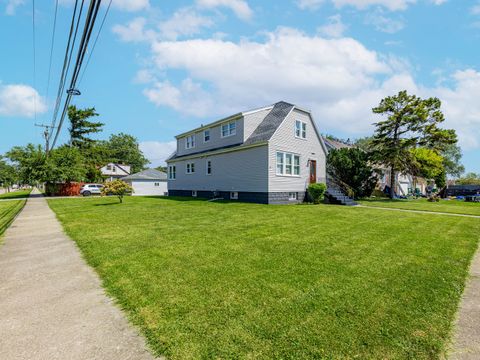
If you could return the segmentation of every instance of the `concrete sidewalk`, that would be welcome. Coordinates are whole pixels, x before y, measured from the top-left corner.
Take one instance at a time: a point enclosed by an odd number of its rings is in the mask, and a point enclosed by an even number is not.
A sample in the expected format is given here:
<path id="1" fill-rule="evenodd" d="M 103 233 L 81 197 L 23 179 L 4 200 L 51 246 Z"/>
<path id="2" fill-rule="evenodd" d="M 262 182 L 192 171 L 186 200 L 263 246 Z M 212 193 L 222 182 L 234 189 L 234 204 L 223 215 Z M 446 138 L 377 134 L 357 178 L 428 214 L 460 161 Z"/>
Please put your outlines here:
<path id="1" fill-rule="evenodd" d="M 74 242 L 65 235 L 60 224 L 42 196 L 38 198 L 38 191 L 34 191 L 23 210 L 5 234 L 4 245 L 0 247 L 0 360 L 54 359 L 85 360 L 100 359 L 105 360 L 154 359 L 146 349 L 144 340 L 127 321 L 122 313 L 104 293 L 97 275 L 84 261 Z"/>

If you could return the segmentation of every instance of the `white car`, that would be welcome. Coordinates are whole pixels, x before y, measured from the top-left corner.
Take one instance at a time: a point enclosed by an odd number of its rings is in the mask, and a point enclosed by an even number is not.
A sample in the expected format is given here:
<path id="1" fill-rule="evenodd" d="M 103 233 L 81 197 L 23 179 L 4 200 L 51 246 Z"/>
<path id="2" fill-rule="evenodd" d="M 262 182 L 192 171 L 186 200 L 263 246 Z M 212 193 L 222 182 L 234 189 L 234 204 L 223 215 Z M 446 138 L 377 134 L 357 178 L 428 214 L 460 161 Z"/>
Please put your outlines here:
<path id="1" fill-rule="evenodd" d="M 95 194 L 101 194 L 101 192 L 104 186 L 101 184 L 85 184 L 81 187 L 80 194 L 84 196 L 89 196 Z"/>

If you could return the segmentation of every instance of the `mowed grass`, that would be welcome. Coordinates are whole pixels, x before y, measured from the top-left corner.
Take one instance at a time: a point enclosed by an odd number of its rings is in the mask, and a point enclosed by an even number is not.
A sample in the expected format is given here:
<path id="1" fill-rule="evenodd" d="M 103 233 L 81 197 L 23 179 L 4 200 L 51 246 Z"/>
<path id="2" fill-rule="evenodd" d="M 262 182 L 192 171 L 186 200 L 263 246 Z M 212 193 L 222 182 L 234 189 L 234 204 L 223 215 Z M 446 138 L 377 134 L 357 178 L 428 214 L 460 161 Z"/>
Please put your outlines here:
<path id="1" fill-rule="evenodd" d="M 154 353 L 172 359 L 313 359 L 436 359 L 444 355 L 451 335 L 452 325 L 472 257 L 479 241 L 480 223 L 478 219 L 412 213 L 395 213 L 373 209 L 321 205 L 275 206 L 235 203 L 211 203 L 199 200 L 128 197 L 122 205 L 112 198 L 54 199 L 48 201 L 69 234 L 77 243 L 87 260 L 98 272 L 108 293 L 115 298 L 133 322 L 140 327 Z"/>
<path id="2" fill-rule="evenodd" d="M 22 190 L 14 191 L 7 193 L 0 194 L 0 199 L 15 199 L 28 198 L 31 191 L 31 189 L 27 189 L 29 190 Z"/>
<path id="3" fill-rule="evenodd" d="M 23 199 L 18 201 L 12 201 L 0 202 L 0 238 L 11 223 L 19 211 L 23 208 L 25 202 Z"/>
<path id="4" fill-rule="evenodd" d="M 408 200 L 402 199 L 385 199 L 374 198 L 357 201 L 363 205 L 387 208 L 393 208 L 413 210 L 418 210 L 436 212 L 454 213 L 459 214 L 476 215 L 480 216 L 480 203 L 469 202 L 454 200 L 446 200 L 442 199 L 438 202 L 429 202 L 426 198 Z"/>

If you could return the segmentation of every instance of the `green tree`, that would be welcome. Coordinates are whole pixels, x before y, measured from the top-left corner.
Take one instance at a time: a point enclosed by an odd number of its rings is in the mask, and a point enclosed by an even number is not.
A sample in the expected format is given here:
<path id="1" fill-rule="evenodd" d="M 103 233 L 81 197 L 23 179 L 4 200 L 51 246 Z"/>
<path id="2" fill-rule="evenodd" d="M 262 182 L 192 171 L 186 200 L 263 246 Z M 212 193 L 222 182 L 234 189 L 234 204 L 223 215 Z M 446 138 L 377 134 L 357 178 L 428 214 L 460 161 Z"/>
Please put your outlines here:
<path id="1" fill-rule="evenodd" d="M 112 195 L 117 196 L 121 204 L 123 201 L 123 197 L 127 194 L 132 192 L 133 191 L 132 187 L 123 181 L 119 180 L 115 180 L 110 182 L 105 183 L 105 184 L 102 190 L 102 195 Z"/>
<path id="2" fill-rule="evenodd" d="M 401 91 L 397 95 L 384 98 L 377 107 L 371 109 L 375 114 L 386 115 L 388 119 L 375 123 L 376 128 L 372 142 L 373 157 L 376 162 L 388 167 L 391 171 L 390 196 L 394 197 L 397 172 L 408 172 L 413 160 L 410 150 L 419 147 L 425 147 L 440 152 L 445 150 L 450 144 L 455 144 L 457 140 L 454 130 L 441 129 L 439 125 L 444 121 L 444 116 L 440 109 L 441 103 L 438 98 L 422 99 L 414 95 L 410 95 L 405 91 Z"/>
<path id="3" fill-rule="evenodd" d="M 18 146 L 14 147 L 9 151 L 5 155 L 12 163 L 17 173 L 19 182 L 23 184 L 35 185 L 46 180 L 46 155 L 41 146 L 39 145 L 28 144 L 28 145 L 24 147 Z"/>
<path id="4" fill-rule="evenodd" d="M 416 188 L 416 177 L 422 177 L 429 180 L 434 180 L 438 188 L 444 187 L 446 182 L 445 175 L 444 160 L 442 156 L 432 149 L 421 147 L 421 148 L 410 149 L 411 162 L 410 163 L 409 172 L 414 178 L 414 188 Z"/>
<path id="5" fill-rule="evenodd" d="M 445 169 L 445 172 L 449 175 L 455 177 L 460 177 L 465 171 L 465 169 L 461 162 L 462 155 L 461 148 L 456 144 L 449 144 L 441 153 L 444 160 L 443 164 Z"/>
<path id="6" fill-rule="evenodd" d="M 101 132 L 104 124 L 100 122 L 93 122 L 86 119 L 98 116 L 98 113 L 96 113 L 95 108 L 77 109 L 74 105 L 70 105 L 68 109 L 68 115 L 71 125 L 69 129 L 70 137 L 70 144 L 75 147 L 81 148 L 85 148 L 91 145 L 95 140 L 91 139 L 88 135 Z"/>
<path id="7" fill-rule="evenodd" d="M 10 192 L 10 187 L 18 181 L 18 178 L 17 173 L 15 167 L 11 165 L 6 163 L 4 160 L 0 159 L 0 186 L 6 188 L 7 192 Z"/>
<path id="8" fill-rule="evenodd" d="M 78 148 L 67 146 L 69 145 L 64 145 L 55 149 L 50 152 L 46 162 L 46 171 L 45 180 L 51 182 L 80 182 L 85 180 L 87 170 L 84 163 L 84 159 Z"/>
<path id="9" fill-rule="evenodd" d="M 355 198 L 370 196 L 375 188 L 378 180 L 378 177 L 375 170 L 369 163 L 369 155 L 363 150 L 356 148 L 341 148 L 329 152 L 327 159 L 327 170 L 330 176 L 351 188 Z"/>
<path id="10" fill-rule="evenodd" d="M 149 162 L 145 157 L 140 149 L 136 138 L 127 134 L 121 133 L 111 135 L 107 143 L 107 147 L 110 152 L 111 161 L 118 163 L 123 163 L 131 166 L 132 173 L 142 171 Z"/>

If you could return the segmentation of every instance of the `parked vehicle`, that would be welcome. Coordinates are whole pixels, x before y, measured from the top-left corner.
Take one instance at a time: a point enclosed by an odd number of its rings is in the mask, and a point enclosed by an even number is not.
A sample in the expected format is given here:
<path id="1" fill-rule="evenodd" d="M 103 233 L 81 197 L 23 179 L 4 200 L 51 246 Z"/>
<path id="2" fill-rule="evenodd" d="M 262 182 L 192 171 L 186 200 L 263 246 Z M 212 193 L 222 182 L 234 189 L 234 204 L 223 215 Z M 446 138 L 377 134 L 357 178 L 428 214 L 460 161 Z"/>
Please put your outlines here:
<path id="1" fill-rule="evenodd" d="M 81 189 L 80 192 L 81 195 L 86 196 L 90 196 L 96 194 L 101 194 L 102 188 L 103 190 L 104 185 L 100 184 L 84 184 Z"/>

